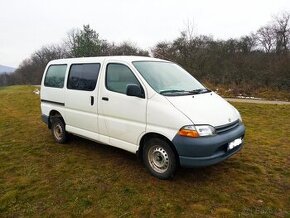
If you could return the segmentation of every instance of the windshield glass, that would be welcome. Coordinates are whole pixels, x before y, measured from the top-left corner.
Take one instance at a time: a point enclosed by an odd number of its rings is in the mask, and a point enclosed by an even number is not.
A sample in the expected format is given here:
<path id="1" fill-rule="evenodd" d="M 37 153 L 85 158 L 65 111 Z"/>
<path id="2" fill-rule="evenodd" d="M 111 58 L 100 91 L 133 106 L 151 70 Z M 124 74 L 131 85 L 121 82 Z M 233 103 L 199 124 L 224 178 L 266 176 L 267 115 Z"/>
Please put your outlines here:
<path id="1" fill-rule="evenodd" d="M 132 63 L 138 71 L 153 89 L 157 92 L 164 95 L 173 95 L 196 94 L 200 94 L 196 92 L 199 92 L 203 90 L 207 90 L 202 84 L 198 82 L 195 78 L 182 68 L 176 64 L 170 62 L 142 61 L 136 61 Z"/>

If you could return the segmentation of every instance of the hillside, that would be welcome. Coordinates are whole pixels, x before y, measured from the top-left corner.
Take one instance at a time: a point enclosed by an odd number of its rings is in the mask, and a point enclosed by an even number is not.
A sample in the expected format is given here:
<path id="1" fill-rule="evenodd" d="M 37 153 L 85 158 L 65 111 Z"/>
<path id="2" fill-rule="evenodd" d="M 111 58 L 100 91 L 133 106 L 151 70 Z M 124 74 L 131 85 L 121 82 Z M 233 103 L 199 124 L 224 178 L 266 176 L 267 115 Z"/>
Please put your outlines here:
<path id="1" fill-rule="evenodd" d="M 11 73 L 15 71 L 15 68 L 7 66 L 1 65 L 0 66 L 0 74 L 7 73 Z"/>

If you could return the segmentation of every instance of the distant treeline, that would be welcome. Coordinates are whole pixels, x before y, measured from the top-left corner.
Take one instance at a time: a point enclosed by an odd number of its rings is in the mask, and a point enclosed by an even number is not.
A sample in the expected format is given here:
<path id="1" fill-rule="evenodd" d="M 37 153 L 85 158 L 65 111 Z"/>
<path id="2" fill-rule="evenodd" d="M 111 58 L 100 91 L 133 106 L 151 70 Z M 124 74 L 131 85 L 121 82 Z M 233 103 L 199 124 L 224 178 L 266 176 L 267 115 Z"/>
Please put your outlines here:
<path id="1" fill-rule="evenodd" d="M 151 51 L 154 57 L 170 60 L 175 62 L 181 65 L 194 76 L 200 80 L 207 83 L 217 85 L 223 85 L 237 89 L 247 90 L 248 93 L 260 88 L 267 88 L 278 90 L 290 91 L 290 13 L 285 12 L 277 16 L 268 24 L 260 28 L 256 32 L 238 39 L 220 40 L 216 40 L 209 36 L 199 35 L 195 35 L 193 27 L 190 24 L 185 31 L 181 32 L 180 36 L 174 40 L 169 42 L 158 42 Z M 48 62 L 53 59 L 76 57 L 103 56 L 104 55 L 136 55 L 149 56 L 149 52 L 141 49 L 129 42 L 124 42 L 117 45 L 100 38 L 96 31 L 91 29 L 89 25 L 84 25 L 82 29 L 69 32 L 64 43 L 60 45 L 55 45 L 44 47 L 32 54 L 30 58 L 24 60 L 13 74 L 8 74 L 0 75 L 0 86 L 16 84 L 40 84 L 41 78 L 45 67 Z"/>

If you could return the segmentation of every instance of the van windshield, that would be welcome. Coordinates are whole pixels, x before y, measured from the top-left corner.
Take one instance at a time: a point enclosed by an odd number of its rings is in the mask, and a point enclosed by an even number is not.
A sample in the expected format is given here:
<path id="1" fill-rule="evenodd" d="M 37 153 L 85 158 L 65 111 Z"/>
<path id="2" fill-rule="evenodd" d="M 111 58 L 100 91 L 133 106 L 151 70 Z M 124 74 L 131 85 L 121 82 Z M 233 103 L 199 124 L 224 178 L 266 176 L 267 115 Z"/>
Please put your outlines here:
<path id="1" fill-rule="evenodd" d="M 198 94 L 208 92 L 210 91 L 201 84 L 195 78 L 182 68 L 176 64 L 170 62 L 146 61 L 136 61 L 132 63 L 134 66 L 148 83 L 155 91 L 161 94 L 166 95 L 179 95 Z"/>

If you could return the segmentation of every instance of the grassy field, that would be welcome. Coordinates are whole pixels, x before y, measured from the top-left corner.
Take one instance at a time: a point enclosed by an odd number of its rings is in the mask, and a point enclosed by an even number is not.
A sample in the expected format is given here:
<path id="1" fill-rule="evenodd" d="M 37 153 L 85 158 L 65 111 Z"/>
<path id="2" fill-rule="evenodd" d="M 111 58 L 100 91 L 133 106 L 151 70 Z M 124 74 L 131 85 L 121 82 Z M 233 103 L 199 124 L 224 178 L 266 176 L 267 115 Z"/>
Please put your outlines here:
<path id="1" fill-rule="evenodd" d="M 247 128 L 246 141 L 244 149 L 236 155 L 220 164 L 202 169 L 179 169 L 174 179 L 170 181 L 162 181 L 150 176 L 142 164 L 134 155 L 124 151 L 76 137 L 73 137 L 69 144 L 63 145 L 55 144 L 50 132 L 40 119 L 39 96 L 32 93 L 35 87 L 16 86 L 0 89 L 0 217 L 17 217 L 21 216 L 48 217 L 62 216 L 113 217 L 213 217 L 259 216 L 266 217 L 290 217 L 290 106 L 284 105 L 233 104 L 240 110 Z"/>

